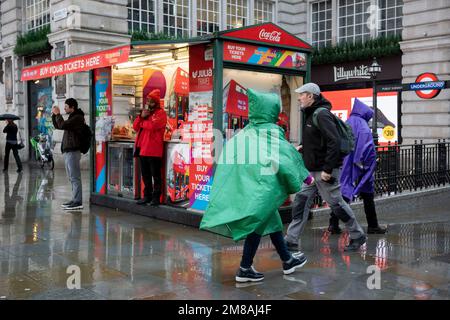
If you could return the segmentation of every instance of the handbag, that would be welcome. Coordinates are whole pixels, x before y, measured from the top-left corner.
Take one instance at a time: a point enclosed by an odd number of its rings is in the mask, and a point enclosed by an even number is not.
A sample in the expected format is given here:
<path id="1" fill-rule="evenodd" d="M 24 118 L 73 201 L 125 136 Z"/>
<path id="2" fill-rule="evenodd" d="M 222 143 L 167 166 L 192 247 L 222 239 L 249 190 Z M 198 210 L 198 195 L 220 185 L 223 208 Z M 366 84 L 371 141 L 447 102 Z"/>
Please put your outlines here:
<path id="1" fill-rule="evenodd" d="M 25 146 L 23 142 L 23 140 L 21 136 L 20 129 L 18 129 L 18 131 L 20 139 L 20 143 L 18 143 L 16 148 L 18 149 L 16 150 L 20 150 L 24 148 Z"/>

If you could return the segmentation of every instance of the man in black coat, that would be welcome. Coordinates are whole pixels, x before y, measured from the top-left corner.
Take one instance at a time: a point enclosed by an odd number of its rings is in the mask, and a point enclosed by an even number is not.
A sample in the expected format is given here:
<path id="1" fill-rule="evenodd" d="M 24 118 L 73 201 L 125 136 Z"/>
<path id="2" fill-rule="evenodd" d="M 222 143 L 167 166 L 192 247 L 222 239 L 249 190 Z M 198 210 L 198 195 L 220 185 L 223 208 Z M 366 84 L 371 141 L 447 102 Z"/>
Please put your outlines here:
<path id="1" fill-rule="evenodd" d="M 290 248 L 298 247 L 298 240 L 308 216 L 310 201 L 317 191 L 328 204 L 335 215 L 345 223 L 350 235 L 350 243 L 345 247 L 345 251 L 356 251 L 367 241 L 363 230 L 356 220 L 355 216 L 349 205 L 342 198 L 339 181 L 343 157 L 340 151 L 340 138 L 334 116 L 331 112 L 331 103 L 321 95 L 319 86 L 313 83 L 308 83 L 295 90 L 298 94 L 298 100 L 302 108 L 304 123 L 302 134 L 303 146 L 303 158 L 305 165 L 316 181 L 313 185 L 303 185 L 301 191 L 296 195 L 292 209 L 293 220 L 288 228 L 285 240 Z M 313 122 L 313 114 L 319 108 L 325 108 L 317 113 L 317 127 Z"/>
<path id="2" fill-rule="evenodd" d="M 65 101 L 64 111 L 70 115 L 66 121 L 60 113 L 60 109 L 55 106 L 52 110 L 52 119 L 55 129 L 64 130 L 63 141 L 62 139 L 61 150 L 64 155 L 65 165 L 66 171 L 72 186 L 72 200 L 61 205 L 64 210 L 79 210 L 83 209 L 82 200 L 82 188 L 80 163 L 81 157 L 80 147 L 81 139 L 80 141 L 82 127 L 85 122 L 84 116 L 84 112 L 78 108 L 78 103 L 74 98 L 70 98 Z"/>

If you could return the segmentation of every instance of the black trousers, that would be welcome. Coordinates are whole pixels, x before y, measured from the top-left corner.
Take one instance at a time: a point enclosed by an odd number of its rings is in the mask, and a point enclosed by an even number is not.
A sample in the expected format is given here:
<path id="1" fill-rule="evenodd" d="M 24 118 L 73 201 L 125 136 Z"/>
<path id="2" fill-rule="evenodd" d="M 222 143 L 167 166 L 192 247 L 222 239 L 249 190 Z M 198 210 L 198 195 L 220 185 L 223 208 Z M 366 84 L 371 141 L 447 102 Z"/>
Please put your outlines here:
<path id="1" fill-rule="evenodd" d="M 9 165 L 9 160 L 10 152 L 12 149 L 17 166 L 18 170 L 22 170 L 22 165 L 21 160 L 18 153 L 17 144 L 14 144 L 6 143 L 5 147 L 4 166 L 4 170 L 7 170 Z"/>
<path id="2" fill-rule="evenodd" d="M 379 226 L 378 223 L 377 217 L 374 200 L 374 193 L 366 193 L 360 192 L 360 196 L 363 200 L 364 208 L 367 221 L 368 225 L 368 227 L 372 228 L 376 228 Z M 330 220 L 330 225 L 332 225 L 336 227 L 339 223 L 339 220 L 332 212 Z M 348 204 L 350 201 L 347 197 L 343 197 L 343 198 Z"/>
<path id="3" fill-rule="evenodd" d="M 145 198 L 159 201 L 162 190 L 162 175 L 161 171 L 162 163 L 162 158 L 158 157 L 150 157 L 140 156 L 141 172 L 145 187 L 144 190 L 144 196 Z"/>

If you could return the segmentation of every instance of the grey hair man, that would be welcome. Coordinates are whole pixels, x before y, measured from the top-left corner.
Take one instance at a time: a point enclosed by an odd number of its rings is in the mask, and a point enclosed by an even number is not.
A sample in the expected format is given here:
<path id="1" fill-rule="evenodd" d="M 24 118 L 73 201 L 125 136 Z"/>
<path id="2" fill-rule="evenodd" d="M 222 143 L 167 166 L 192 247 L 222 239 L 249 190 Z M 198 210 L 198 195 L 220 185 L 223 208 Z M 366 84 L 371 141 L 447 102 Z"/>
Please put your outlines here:
<path id="1" fill-rule="evenodd" d="M 340 152 L 340 140 L 333 114 L 331 112 L 331 103 L 323 97 L 319 86 L 314 83 L 308 83 L 295 90 L 298 94 L 298 101 L 302 109 L 304 122 L 302 129 L 303 155 L 305 165 L 315 179 L 315 183 L 311 185 L 304 184 L 300 192 L 296 194 L 292 209 L 292 221 L 289 226 L 285 238 L 289 248 L 296 250 L 300 235 L 304 228 L 310 208 L 312 199 L 317 191 L 328 204 L 336 216 L 345 223 L 350 235 L 350 243 L 345 247 L 345 251 L 357 251 L 366 241 L 366 236 L 349 205 L 343 200 L 339 183 L 343 158 Z M 313 122 L 313 114 L 319 108 L 325 108 L 317 113 L 317 127 Z"/>

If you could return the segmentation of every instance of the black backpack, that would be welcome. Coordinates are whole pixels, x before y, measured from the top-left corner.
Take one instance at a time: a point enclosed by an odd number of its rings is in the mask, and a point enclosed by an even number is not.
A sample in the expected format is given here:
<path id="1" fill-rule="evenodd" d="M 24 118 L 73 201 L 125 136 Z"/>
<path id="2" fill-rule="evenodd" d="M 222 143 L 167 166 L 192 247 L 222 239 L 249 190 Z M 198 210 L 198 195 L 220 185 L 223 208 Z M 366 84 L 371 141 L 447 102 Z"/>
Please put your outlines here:
<path id="1" fill-rule="evenodd" d="M 90 148 L 92 143 L 93 133 L 90 127 L 85 123 L 84 122 L 80 131 L 80 152 L 84 154 L 88 152 Z"/>
<path id="2" fill-rule="evenodd" d="M 354 151 L 355 145 L 355 141 L 353 132 L 351 126 L 346 123 L 334 114 L 332 113 L 333 117 L 335 121 L 341 144 L 340 145 L 340 151 L 342 156 L 345 156 Z M 317 118 L 320 111 L 329 109 L 323 107 L 319 107 L 318 109 L 314 111 L 313 116 L 313 123 L 318 129 L 318 122 Z"/>

